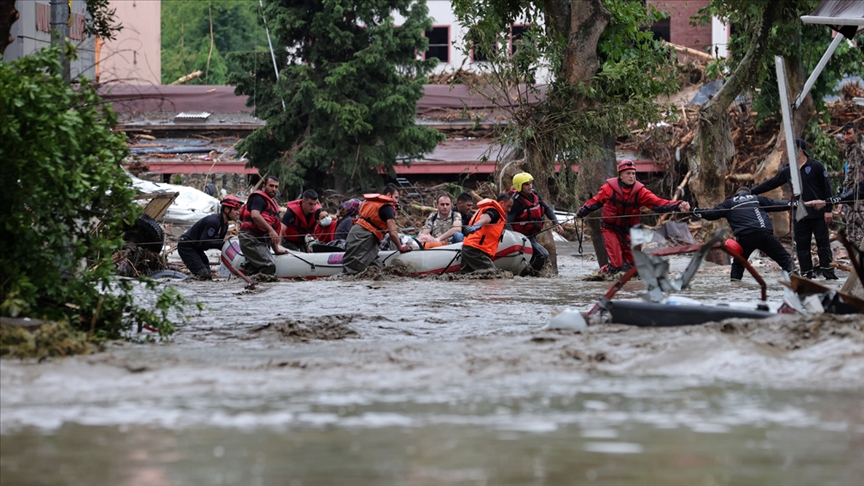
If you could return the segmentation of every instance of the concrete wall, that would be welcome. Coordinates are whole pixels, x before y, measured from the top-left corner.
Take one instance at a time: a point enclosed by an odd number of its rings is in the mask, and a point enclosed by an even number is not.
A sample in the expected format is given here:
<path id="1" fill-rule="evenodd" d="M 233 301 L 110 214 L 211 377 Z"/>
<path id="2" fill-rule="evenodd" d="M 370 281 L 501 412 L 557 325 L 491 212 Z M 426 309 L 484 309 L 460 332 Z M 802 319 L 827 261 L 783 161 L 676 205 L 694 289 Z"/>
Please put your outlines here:
<path id="1" fill-rule="evenodd" d="M 98 74 L 100 82 L 117 81 L 133 84 L 161 84 L 161 0 L 111 0 L 110 8 L 116 10 L 116 19 L 123 27 L 115 40 L 103 43 L 99 51 L 99 59 Z"/>
<path id="2" fill-rule="evenodd" d="M 50 0 L 16 0 L 15 6 L 21 16 L 13 25 L 10 33 L 14 40 L 3 53 L 3 60 L 13 60 L 31 54 L 51 45 L 51 35 Z M 86 16 L 86 5 L 84 0 L 73 0 L 71 13 L 72 19 L 72 24 L 70 28 L 70 40 L 78 49 L 78 59 L 70 61 L 70 73 L 73 78 L 82 75 L 93 78 L 95 72 L 94 39 L 84 35 L 83 28 Z"/>

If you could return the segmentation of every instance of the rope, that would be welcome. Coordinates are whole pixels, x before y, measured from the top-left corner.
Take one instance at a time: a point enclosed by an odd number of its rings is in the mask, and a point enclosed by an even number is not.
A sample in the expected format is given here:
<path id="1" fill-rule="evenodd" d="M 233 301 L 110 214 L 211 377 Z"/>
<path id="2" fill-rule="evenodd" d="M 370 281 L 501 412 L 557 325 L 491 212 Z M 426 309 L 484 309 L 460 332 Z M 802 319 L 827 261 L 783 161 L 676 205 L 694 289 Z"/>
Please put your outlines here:
<path id="1" fill-rule="evenodd" d="M 588 216 L 577 219 L 575 215 L 558 222 L 558 224 L 564 224 L 579 219 L 583 221 L 583 233 L 584 231 L 584 221 L 595 220 L 627 218 L 640 217 L 657 216 L 670 213 L 651 212 L 639 213 L 641 214 L 627 215 L 601 216 Z M 753 207 L 741 208 L 723 209 L 717 210 L 727 214 L 734 211 L 753 211 Z M 781 208 L 788 209 L 790 205 L 773 205 L 771 206 L 760 206 L 761 209 L 766 209 Z M 519 224 L 528 223 L 547 223 L 547 219 L 536 220 L 518 221 Z M 422 227 L 406 227 L 399 229 L 397 227 L 397 231 L 406 231 L 422 229 Z M 212 240 L 195 240 L 185 239 L 186 242 L 197 242 L 214 241 Z M 373 233 L 389 233 L 389 230 L 374 230 Z M 554 229 L 554 225 L 540 231 L 537 234 Z M 677 212 L 679 215 L 690 216 L 692 212 Z M 257 238 L 261 240 L 269 239 L 269 237 L 266 236 Z M 699 208 L 705 211 L 714 210 L 710 208 Z M 508 223 L 495 223 L 497 225 L 506 224 Z"/>

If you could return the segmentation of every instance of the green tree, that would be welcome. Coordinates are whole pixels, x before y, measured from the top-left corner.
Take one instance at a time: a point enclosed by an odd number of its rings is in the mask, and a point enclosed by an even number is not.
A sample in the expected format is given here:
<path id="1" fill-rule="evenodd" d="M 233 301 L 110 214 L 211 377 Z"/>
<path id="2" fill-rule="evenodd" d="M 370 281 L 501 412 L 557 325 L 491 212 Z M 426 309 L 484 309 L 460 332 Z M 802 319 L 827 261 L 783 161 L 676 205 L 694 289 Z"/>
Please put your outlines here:
<path id="1" fill-rule="evenodd" d="M 257 55 L 239 58 L 245 73 L 229 75 L 229 82 L 237 86 L 236 93 L 249 95 L 258 116 L 267 119 L 267 125 L 255 131 L 238 147 L 262 173 L 278 175 L 289 188 L 310 187 L 374 187 L 381 183 L 380 171 L 391 174 L 398 157 L 416 158 L 432 150 L 443 136 L 434 130 L 416 126 L 414 120 L 417 100 L 423 95 L 424 77 L 438 61 L 417 59 L 415 55 L 427 51 L 428 43 L 422 32 L 432 27 L 425 2 L 408 0 L 372 0 L 361 2 L 338 0 L 324 2 L 309 0 L 266 0 L 264 13 L 270 24 L 277 53 L 288 51 L 288 55 L 277 56 L 281 78 L 275 82 L 272 62 Z M 394 24 L 394 11 L 406 19 L 398 28 Z"/>
<path id="2" fill-rule="evenodd" d="M 58 48 L 46 48 L 36 54 L 0 64 L 0 156 L 2 162 L 0 202 L 5 210 L 0 232 L 0 315 L 64 320 L 99 337 L 118 337 L 134 323 L 156 326 L 161 334 L 170 334 L 172 327 L 166 317 L 168 310 L 182 302 L 176 291 L 170 291 L 159 298 L 158 312 L 145 309 L 133 301 L 133 282 L 115 279 L 112 252 L 123 247 L 122 235 L 129 222 L 134 222 L 142 210 L 134 202 L 131 182 L 119 163 L 127 152 L 124 135 L 112 132 L 116 117 L 110 108 L 102 103 L 94 87 L 84 78 L 77 87 L 63 81 Z M 74 49 L 68 46 L 67 54 L 74 56 Z"/>
<path id="3" fill-rule="evenodd" d="M 239 71 L 239 65 L 225 58 L 226 54 L 238 52 L 265 51 L 267 44 L 264 28 L 258 24 L 259 8 L 257 0 L 228 0 L 212 1 L 190 0 L 162 0 L 162 75 L 163 83 L 170 83 L 187 74 L 200 69 L 204 74 L 200 78 L 189 82 L 189 84 L 225 84 L 225 75 L 228 71 Z M 213 55 L 209 54 L 212 39 Z M 206 63 L 210 56 L 209 71 Z"/>
<path id="4" fill-rule="evenodd" d="M 770 117 L 777 122 L 778 136 L 773 150 L 756 171 L 757 182 L 772 177 L 788 160 L 785 156 L 785 137 L 780 128 L 779 96 L 774 56 L 784 56 L 791 94 L 795 96 L 802 91 L 804 83 L 832 39 L 831 29 L 822 25 L 803 25 L 799 16 L 810 14 L 820 0 L 799 0 L 775 3 L 740 0 L 714 0 L 700 12 L 700 22 L 709 22 L 712 15 L 739 27 L 730 39 L 730 58 L 718 60 L 712 70 L 717 74 L 728 72 L 723 86 L 713 98 L 701 108 L 697 130 L 690 152 L 689 162 L 694 174 L 690 187 L 701 206 L 713 205 L 725 198 L 725 179 L 735 153 L 727 113 L 729 106 L 741 93 L 750 92 L 753 97 L 752 109 L 757 112 L 756 120 L 760 123 Z M 823 96 L 833 92 L 843 74 L 860 74 L 863 60 L 860 50 L 841 45 L 808 96 L 792 116 L 793 130 L 796 136 L 806 133 L 809 141 L 816 142 L 817 156 L 827 156 L 829 165 L 836 164 L 837 148 L 818 127 L 814 114 L 824 108 Z M 775 230 L 779 235 L 789 232 L 788 218 L 778 213 L 772 216 Z"/>

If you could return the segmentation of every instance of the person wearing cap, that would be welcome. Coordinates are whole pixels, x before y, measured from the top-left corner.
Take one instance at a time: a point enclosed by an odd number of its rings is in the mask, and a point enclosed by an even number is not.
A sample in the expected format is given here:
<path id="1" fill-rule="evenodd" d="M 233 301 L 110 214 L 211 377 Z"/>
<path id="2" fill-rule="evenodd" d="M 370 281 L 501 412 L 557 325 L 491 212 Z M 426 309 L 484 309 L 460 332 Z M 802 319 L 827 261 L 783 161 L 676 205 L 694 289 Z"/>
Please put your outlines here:
<path id="1" fill-rule="evenodd" d="M 846 171 L 842 187 L 843 192 L 853 196 L 857 193 L 857 189 L 864 181 L 864 136 L 860 132 L 858 127 L 853 121 L 843 125 L 842 134 L 845 145 Z M 849 202 L 844 204 L 844 214 L 846 218 L 847 237 L 857 248 L 864 239 L 864 199 L 854 198 Z"/>
<path id="2" fill-rule="evenodd" d="M 833 258 L 830 246 L 828 224 L 832 222 L 832 215 L 830 209 L 819 209 L 805 204 L 807 215 L 801 220 L 793 219 L 794 240 L 801 274 L 808 278 L 813 278 L 817 269 L 825 279 L 838 279 L 831 265 Z M 825 200 L 831 197 L 832 190 L 828 173 L 821 163 L 810 157 L 806 142 L 800 138 L 795 141 L 797 152 L 797 162 L 801 180 L 801 201 Z M 791 182 L 791 174 L 789 166 L 785 166 L 776 176 L 754 187 L 751 191 L 753 195 L 759 195 Z M 814 270 L 811 252 L 811 240 L 815 237 L 820 267 Z"/>
<path id="3" fill-rule="evenodd" d="M 466 229 L 468 235 L 463 242 L 461 258 L 461 273 L 469 273 L 480 270 L 497 270 L 492 260 L 497 252 L 498 245 L 506 224 L 506 217 L 513 204 L 513 195 L 508 193 L 501 193 L 496 200 L 484 199 L 478 203 L 478 209 Z"/>
<path id="4" fill-rule="evenodd" d="M 772 224 L 767 212 L 789 211 L 789 201 L 780 201 L 761 196 L 752 195 L 750 189 L 746 187 L 740 187 L 732 198 L 727 199 L 711 209 L 693 208 L 691 212 L 694 216 L 708 220 L 716 220 L 722 218 L 726 218 L 736 240 L 741 248 L 740 253 L 745 260 L 757 249 L 763 252 L 783 269 L 790 273 L 794 272 L 794 260 L 779 240 L 774 236 Z M 736 259 L 732 260 L 730 278 L 737 281 L 741 281 L 745 269 L 743 264 Z"/>
<path id="5" fill-rule="evenodd" d="M 221 249 L 226 239 L 230 237 L 228 233 L 229 222 L 238 220 L 240 208 L 243 206 L 243 202 L 235 196 L 229 195 L 222 200 L 219 213 L 206 216 L 198 221 L 181 236 L 177 246 L 179 256 L 188 269 L 196 278 L 204 280 L 213 280 L 208 257 L 204 252 L 213 249 Z"/>
<path id="6" fill-rule="evenodd" d="M 360 206 L 357 220 L 349 232 L 345 247 L 346 251 L 343 257 L 343 273 L 353 275 L 363 272 L 370 266 L 378 268 L 383 267 L 383 263 L 378 257 L 380 244 L 383 236 L 389 236 L 391 242 L 402 254 L 411 250 L 409 246 L 403 245 L 398 233 L 395 220 L 399 194 L 398 187 L 392 184 L 387 184 L 382 190 L 380 194 L 365 194 L 363 202 Z"/>
<path id="7" fill-rule="evenodd" d="M 630 241 L 629 229 L 641 222 L 641 207 L 646 207 L 656 213 L 664 213 L 679 210 L 686 212 L 690 210 L 689 202 L 681 201 L 672 201 L 658 197 L 636 179 L 636 168 L 633 161 L 625 159 L 618 163 L 618 177 L 608 179 L 595 196 L 588 200 L 576 213 L 576 218 L 584 218 L 590 213 L 602 207 L 601 230 L 609 262 L 599 272 L 613 274 L 629 270 L 634 264 Z"/>
<path id="8" fill-rule="evenodd" d="M 532 269 L 540 271 L 548 260 L 549 253 L 537 240 L 537 235 L 543 230 L 544 216 L 551 221 L 555 230 L 560 233 L 563 229 L 552 209 L 533 188 L 533 178 L 530 173 L 524 172 L 515 175 L 512 180 L 515 191 L 512 206 L 506 215 L 506 221 L 512 230 L 527 236 L 532 245 L 533 251 L 531 262 Z"/>

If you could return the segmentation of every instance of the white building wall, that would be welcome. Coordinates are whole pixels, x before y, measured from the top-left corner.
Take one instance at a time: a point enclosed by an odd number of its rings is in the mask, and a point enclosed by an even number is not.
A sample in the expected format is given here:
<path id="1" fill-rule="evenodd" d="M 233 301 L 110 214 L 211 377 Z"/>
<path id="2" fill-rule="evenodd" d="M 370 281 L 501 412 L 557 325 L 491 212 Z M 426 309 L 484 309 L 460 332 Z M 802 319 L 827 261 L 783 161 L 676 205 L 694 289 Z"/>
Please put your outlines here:
<path id="1" fill-rule="evenodd" d="M 470 53 L 465 51 L 464 39 L 468 29 L 458 23 L 449 0 L 427 0 L 427 6 L 429 10 L 429 15 L 433 20 L 433 27 L 449 27 L 449 61 L 440 63 L 432 72 L 436 74 L 456 71 L 462 69 L 471 72 L 483 71 L 487 66 L 482 62 L 476 62 L 471 59 Z M 539 83 L 548 82 L 549 76 L 548 70 L 544 68 L 538 72 L 537 78 Z M 399 25 L 404 21 L 404 17 L 395 14 L 395 24 Z M 509 46 L 503 46 L 504 49 L 509 49 Z"/>
<path id="2" fill-rule="evenodd" d="M 729 35 L 729 26 L 716 17 L 713 17 L 711 26 L 712 44 L 711 54 L 715 55 L 718 57 L 728 57 L 728 50 L 727 50 Z"/>

